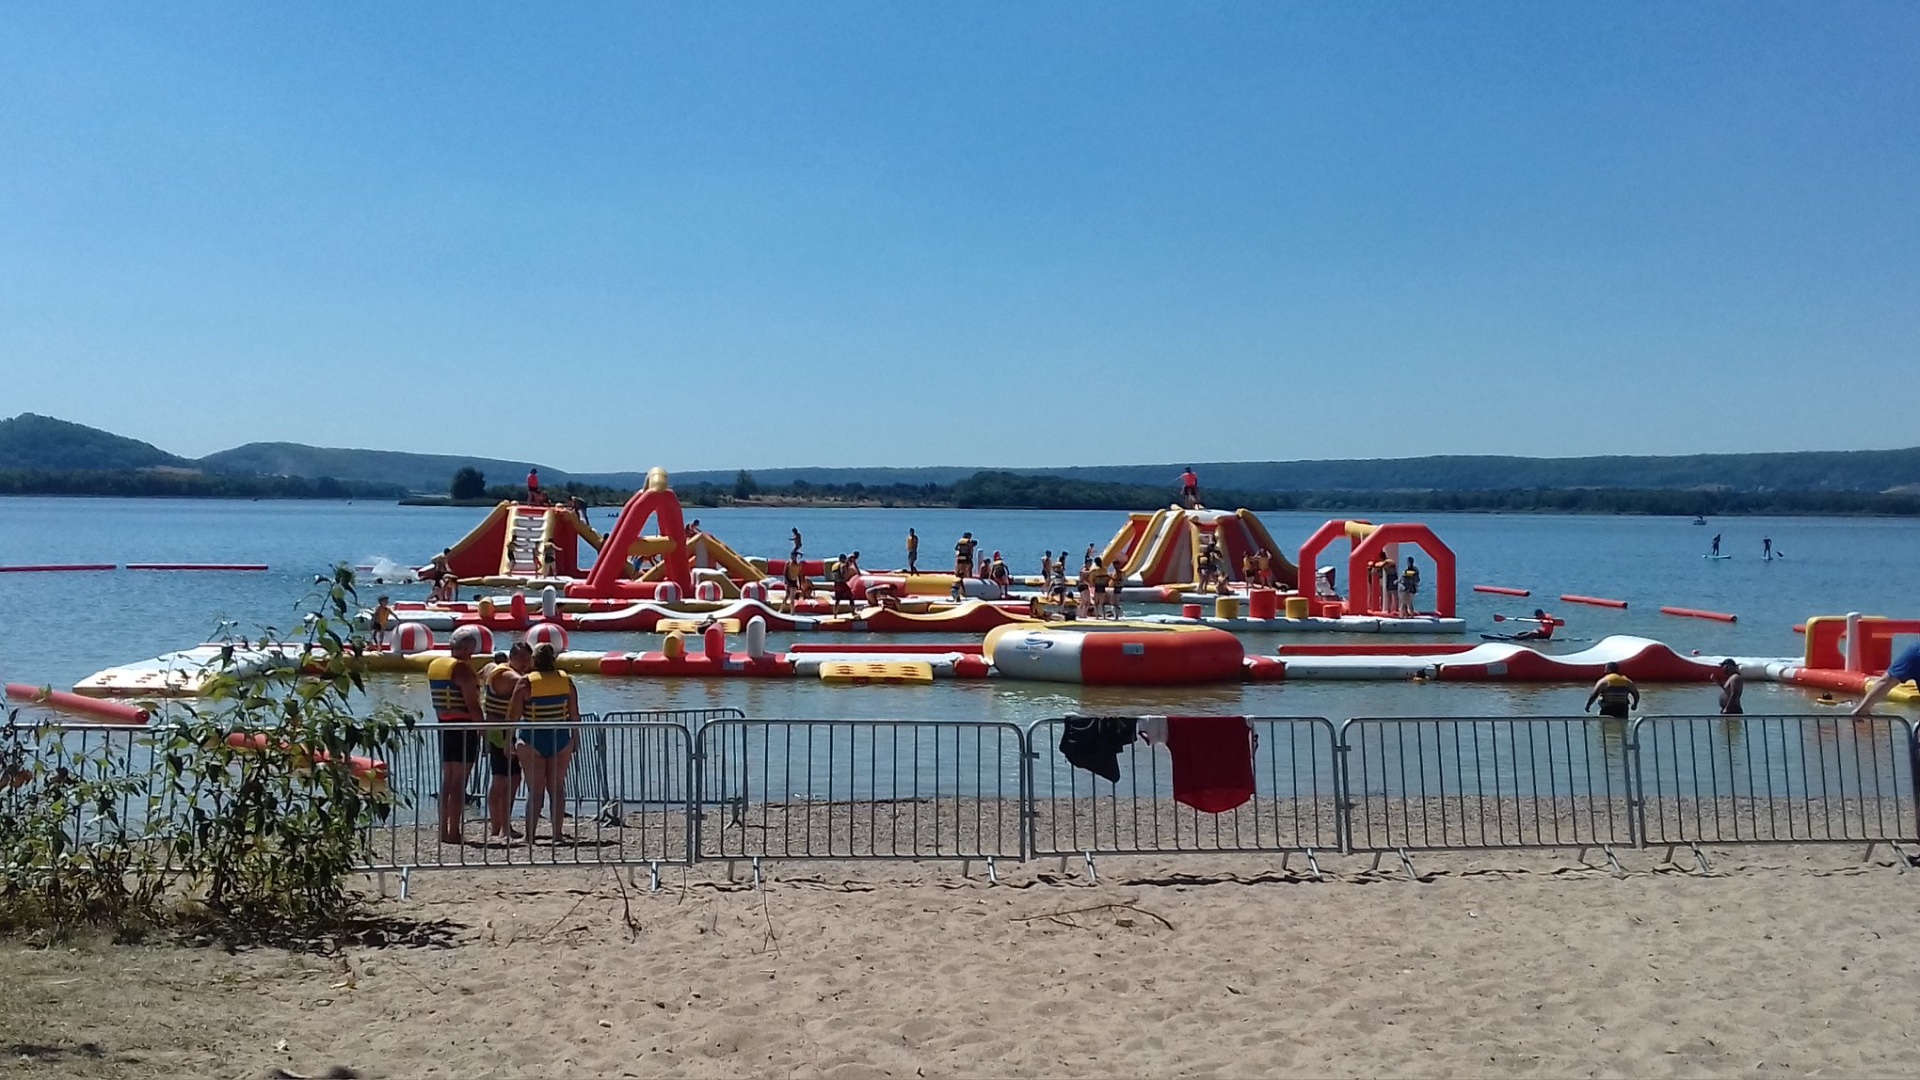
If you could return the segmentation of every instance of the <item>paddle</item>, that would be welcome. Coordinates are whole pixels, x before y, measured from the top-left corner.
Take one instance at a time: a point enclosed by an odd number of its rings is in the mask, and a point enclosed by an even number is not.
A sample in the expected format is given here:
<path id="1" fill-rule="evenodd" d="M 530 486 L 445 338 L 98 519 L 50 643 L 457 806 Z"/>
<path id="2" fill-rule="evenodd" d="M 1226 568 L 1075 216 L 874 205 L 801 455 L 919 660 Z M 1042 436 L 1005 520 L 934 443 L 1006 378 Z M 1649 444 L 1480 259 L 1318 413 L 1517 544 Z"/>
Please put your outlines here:
<path id="1" fill-rule="evenodd" d="M 1564 619 L 1549 616 L 1546 620 L 1537 619 L 1532 617 L 1521 617 L 1507 616 L 1497 613 L 1492 616 L 1495 622 L 1513 621 L 1518 622 L 1536 623 L 1549 622 L 1556 626 L 1563 626 L 1567 624 Z"/>

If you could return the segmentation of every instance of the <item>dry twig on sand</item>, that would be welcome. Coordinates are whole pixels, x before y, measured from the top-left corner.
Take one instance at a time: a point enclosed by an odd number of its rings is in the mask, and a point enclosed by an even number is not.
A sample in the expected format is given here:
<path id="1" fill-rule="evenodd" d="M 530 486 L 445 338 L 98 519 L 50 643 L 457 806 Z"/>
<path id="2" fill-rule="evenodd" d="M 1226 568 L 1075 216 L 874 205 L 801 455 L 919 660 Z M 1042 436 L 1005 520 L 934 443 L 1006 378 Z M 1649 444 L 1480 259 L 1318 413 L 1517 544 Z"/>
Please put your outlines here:
<path id="1" fill-rule="evenodd" d="M 617 888 L 622 905 L 622 919 L 625 926 L 629 943 L 635 942 L 642 931 L 642 927 L 632 914 L 630 898 L 617 867 L 609 867 Z"/>
<path id="2" fill-rule="evenodd" d="M 1137 899 L 1123 902 L 1110 902 L 1032 915 L 1013 917 L 1011 921 L 1030 923 L 1044 920 L 1072 928 L 1084 928 L 1070 917 L 1074 915 L 1103 911 L 1113 912 L 1117 916 L 1122 911 L 1139 914 L 1156 921 L 1169 930 L 1174 930 L 1173 924 L 1161 915 L 1140 907 Z"/>

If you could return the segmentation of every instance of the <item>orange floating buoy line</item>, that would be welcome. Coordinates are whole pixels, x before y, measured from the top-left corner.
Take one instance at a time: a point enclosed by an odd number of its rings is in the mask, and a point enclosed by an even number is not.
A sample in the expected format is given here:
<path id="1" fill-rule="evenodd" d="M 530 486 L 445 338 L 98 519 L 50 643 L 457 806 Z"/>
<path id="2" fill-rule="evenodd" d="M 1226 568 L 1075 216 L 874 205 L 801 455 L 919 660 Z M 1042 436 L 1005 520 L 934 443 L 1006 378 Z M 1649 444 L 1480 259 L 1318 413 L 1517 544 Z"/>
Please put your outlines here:
<path id="1" fill-rule="evenodd" d="M 1472 591 L 1484 593 L 1521 597 L 1531 596 L 1530 590 L 1517 588 L 1489 585 L 1473 585 Z"/>
<path id="2" fill-rule="evenodd" d="M 1625 609 L 1629 606 L 1627 601 L 1615 599 L 1593 597 L 1573 594 L 1561 594 L 1560 600 L 1565 602 L 1620 609 Z"/>
<path id="3" fill-rule="evenodd" d="M 100 700 L 64 691 L 59 691 L 22 683 L 6 683 L 5 696 L 10 700 L 43 707 L 59 712 L 77 716 L 103 723 L 126 725 L 144 725 L 150 720 L 147 709 L 122 702 Z"/>
<path id="4" fill-rule="evenodd" d="M 1658 609 L 1660 613 L 1671 616 L 1704 619 L 1732 623 L 1737 622 L 1737 616 L 1733 614 L 1696 609 L 1670 606 L 1663 606 Z"/>
<path id="5" fill-rule="evenodd" d="M 128 563 L 125 568 L 131 571 L 204 571 L 257 572 L 266 571 L 270 568 L 264 564 L 180 564 L 158 563 Z"/>

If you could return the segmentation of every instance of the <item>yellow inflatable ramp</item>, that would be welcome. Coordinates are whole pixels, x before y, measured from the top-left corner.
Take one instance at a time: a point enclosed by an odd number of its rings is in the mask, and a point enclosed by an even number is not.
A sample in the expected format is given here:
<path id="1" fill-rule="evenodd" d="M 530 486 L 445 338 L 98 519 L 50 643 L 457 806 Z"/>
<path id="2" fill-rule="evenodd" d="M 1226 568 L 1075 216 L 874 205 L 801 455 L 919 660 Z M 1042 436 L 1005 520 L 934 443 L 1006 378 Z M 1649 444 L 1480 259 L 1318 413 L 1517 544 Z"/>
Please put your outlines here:
<path id="1" fill-rule="evenodd" d="M 677 631 L 684 634 L 695 635 L 702 633 L 708 626 L 719 625 L 726 634 L 738 634 L 741 629 L 741 621 L 736 618 L 723 618 L 715 620 L 674 619 L 663 619 L 656 622 L 654 633 L 664 634 Z"/>
<path id="2" fill-rule="evenodd" d="M 823 683 L 833 685 L 910 685 L 931 684 L 934 680 L 931 663 L 924 661 L 878 661 L 868 662 L 834 661 L 821 664 L 820 678 Z"/>

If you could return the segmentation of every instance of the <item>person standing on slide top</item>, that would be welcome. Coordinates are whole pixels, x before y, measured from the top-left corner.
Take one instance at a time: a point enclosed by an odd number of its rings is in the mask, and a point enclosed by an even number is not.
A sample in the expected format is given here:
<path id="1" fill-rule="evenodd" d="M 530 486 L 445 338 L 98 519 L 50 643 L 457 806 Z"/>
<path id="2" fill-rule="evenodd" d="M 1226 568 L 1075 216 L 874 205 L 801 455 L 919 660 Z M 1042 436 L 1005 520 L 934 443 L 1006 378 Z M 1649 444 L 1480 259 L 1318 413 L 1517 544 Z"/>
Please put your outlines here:
<path id="1" fill-rule="evenodd" d="M 1920 643 L 1907 647 L 1890 665 L 1885 675 L 1871 685 L 1867 693 L 1851 714 L 1856 717 L 1865 717 L 1871 714 L 1874 707 L 1887 698 L 1895 688 L 1906 682 L 1914 682 L 1920 686 Z"/>
<path id="2" fill-rule="evenodd" d="M 1198 505 L 1198 480 L 1197 475 L 1189 464 L 1180 477 L 1182 505 L 1189 509 L 1193 508 Z"/>
<path id="3" fill-rule="evenodd" d="M 540 481 L 537 468 L 530 468 L 526 478 L 526 486 L 528 494 L 528 501 L 530 505 L 540 505 L 543 499 L 540 489 Z"/>
<path id="4" fill-rule="evenodd" d="M 907 573 L 917 573 L 917 558 L 919 543 L 919 539 L 914 529 L 910 527 L 906 539 Z"/>

